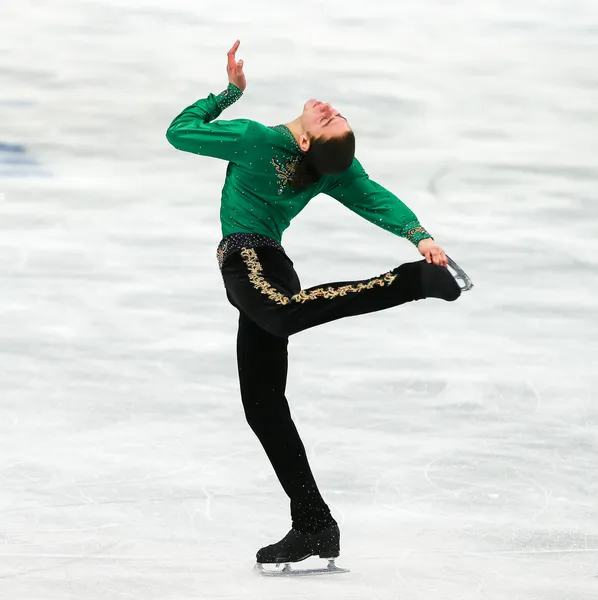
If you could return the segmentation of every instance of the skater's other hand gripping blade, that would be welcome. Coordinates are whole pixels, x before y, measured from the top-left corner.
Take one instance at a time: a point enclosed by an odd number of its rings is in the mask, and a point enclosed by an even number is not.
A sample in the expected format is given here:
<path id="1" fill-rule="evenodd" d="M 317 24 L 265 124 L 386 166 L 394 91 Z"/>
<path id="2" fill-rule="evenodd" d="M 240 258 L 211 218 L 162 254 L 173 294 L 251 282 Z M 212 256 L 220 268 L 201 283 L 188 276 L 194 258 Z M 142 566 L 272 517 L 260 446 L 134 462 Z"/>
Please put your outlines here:
<path id="1" fill-rule="evenodd" d="M 260 575 L 273 577 L 290 576 L 302 576 L 325 575 L 347 573 L 350 569 L 341 568 L 335 565 L 335 559 L 328 559 L 328 565 L 324 567 L 306 568 L 298 569 L 293 567 L 293 563 L 288 563 L 276 565 L 256 563 L 255 569 Z"/>

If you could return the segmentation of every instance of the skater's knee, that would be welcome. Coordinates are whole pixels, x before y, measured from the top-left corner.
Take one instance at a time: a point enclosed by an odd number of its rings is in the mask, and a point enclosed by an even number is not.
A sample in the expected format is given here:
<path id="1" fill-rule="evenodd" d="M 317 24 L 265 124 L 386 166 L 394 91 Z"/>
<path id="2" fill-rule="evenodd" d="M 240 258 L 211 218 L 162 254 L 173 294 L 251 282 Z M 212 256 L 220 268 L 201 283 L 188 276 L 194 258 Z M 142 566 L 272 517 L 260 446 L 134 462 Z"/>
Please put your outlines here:
<path id="1" fill-rule="evenodd" d="M 272 434 L 280 430 L 281 426 L 288 421 L 291 421 L 290 411 L 283 407 L 288 407 L 286 401 L 283 397 L 280 402 L 275 405 L 270 404 L 266 405 L 258 400 L 254 403 L 248 402 L 245 407 L 245 417 L 249 426 L 260 439 L 263 435 Z"/>
<path id="2" fill-rule="evenodd" d="M 245 413 L 245 417 L 248 424 L 251 429 L 256 433 L 260 428 L 260 419 L 258 415 L 253 411 L 248 411 L 246 408 Z"/>

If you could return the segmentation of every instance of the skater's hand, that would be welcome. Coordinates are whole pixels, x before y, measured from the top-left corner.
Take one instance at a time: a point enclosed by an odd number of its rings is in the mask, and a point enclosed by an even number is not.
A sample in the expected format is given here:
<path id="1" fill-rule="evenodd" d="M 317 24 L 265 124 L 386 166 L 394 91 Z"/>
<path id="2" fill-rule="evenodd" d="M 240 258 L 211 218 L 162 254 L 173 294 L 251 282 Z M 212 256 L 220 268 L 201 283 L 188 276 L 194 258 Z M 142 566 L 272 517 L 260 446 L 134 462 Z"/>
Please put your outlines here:
<path id="1" fill-rule="evenodd" d="M 425 257 L 427 262 L 430 263 L 441 266 L 448 266 L 448 260 L 443 249 L 438 246 L 434 240 L 428 238 L 420 241 L 417 247 L 421 255 Z"/>
<path id="2" fill-rule="evenodd" d="M 246 80 L 245 75 L 243 72 L 243 60 L 237 61 L 235 55 L 240 44 L 240 40 L 237 40 L 227 54 L 227 70 L 229 83 L 231 83 L 238 87 L 242 91 L 244 91 L 246 87 Z"/>

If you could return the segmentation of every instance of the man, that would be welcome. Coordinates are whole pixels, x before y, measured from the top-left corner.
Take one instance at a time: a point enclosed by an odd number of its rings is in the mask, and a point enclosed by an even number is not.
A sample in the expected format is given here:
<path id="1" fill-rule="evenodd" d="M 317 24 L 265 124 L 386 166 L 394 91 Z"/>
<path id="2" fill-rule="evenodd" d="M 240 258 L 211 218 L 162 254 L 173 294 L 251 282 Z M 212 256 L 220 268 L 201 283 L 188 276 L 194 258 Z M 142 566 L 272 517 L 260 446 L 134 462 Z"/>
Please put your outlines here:
<path id="1" fill-rule="evenodd" d="M 237 350 L 241 395 L 247 420 L 262 444 L 291 503 L 292 529 L 279 543 L 258 550 L 257 563 L 290 563 L 315 555 L 332 559 L 340 553 L 340 531 L 314 480 L 303 445 L 292 420 L 285 395 L 288 337 L 305 329 L 337 319 L 371 312 L 430 297 L 453 301 L 461 295 L 461 288 L 447 268 L 448 258 L 405 204 L 379 184 L 371 180 L 355 157 L 355 135 L 345 117 L 327 103 L 309 99 L 300 116 L 286 125 L 268 126 L 246 119 L 216 120 L 223 110 L 239 99 L 247 86 L 242 60 L 236 61 L 238 39 L 228 53 L 228 87 L 224 92 L 201 99 L 178 115 L 167 130 L 167 139 L 176 149 L 225 160 L 229 162 L 221 198 L 221 221 L 223 238 L 216 252 L 228 299 L 239 311 Z M 332 283 L 302 290 L 292 262 L 281 245 L 283 231 L 310 200 L 320 193 L 327 193 L 364 218 L 414 244 L 425 260 L 404 264 L 380 276 L 361 281 Z"/>

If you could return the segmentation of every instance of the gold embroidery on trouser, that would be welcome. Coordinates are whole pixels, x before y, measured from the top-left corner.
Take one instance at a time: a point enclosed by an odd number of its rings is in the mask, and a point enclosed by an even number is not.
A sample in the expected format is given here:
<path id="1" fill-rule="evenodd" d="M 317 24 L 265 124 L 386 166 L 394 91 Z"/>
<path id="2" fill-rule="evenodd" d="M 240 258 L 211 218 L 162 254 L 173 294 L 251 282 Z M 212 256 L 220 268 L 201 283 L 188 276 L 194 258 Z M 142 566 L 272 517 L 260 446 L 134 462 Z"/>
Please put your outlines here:
<path id="1" fill-rule="evenodd" d="M 321 297 L 326 299 L 330 299 L 341 296 L 345 296 L 349 293 L 358 293 L 364 290 L 370 290 L 377 286 L 381 287 L 392 284 L 396 276 L 389 272 L 382 277 L 373 279 L 365 283 L 359 283 L 355 285 L 348 284 L 337 288 L 330 287 L 324 288 L 319 288 L 307 291 L 303 290 L 292 297 L 293 301 L 301 303 L 316 299 Z"/>
<path id="2" fill-rule="evenodd" d="M 338 297 L 345 296 L 349 293 L 357 293 L 377 287 L 382 287 L 391 285 L 397 276 L 389 272 L 381 277 L 372 279 L 364 283 L 350 284 L 345 285 L 335 288 L 330 286 L 308 290 L 302 290 L 290 298 L 277 290 L 266 281 L 262 276 L 263 269 L 257 255 L 256 250 L 245 248 L 240 252 L 249 270 L 249 278 L 254 287 L 271 300 L 275 301 L 278 305 L 286 305 L 291 302 L 302 303 L 320 298 L 331 299 Z"/>
<path id="3" fill-rule="evenodd" d="M 257 254 L 254 249 L 242 248 L 241 254 L 249 270 L 249 278 L 254 287 L 259 290 L 271 300 L 275 301 L 278 305 L 286 305 L 290 303 L 290 298 L 277 290 L 266 281 L 261 275 L 263 270 L 258 258 Z"/>

